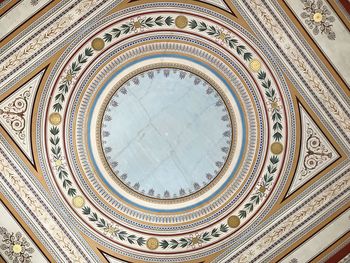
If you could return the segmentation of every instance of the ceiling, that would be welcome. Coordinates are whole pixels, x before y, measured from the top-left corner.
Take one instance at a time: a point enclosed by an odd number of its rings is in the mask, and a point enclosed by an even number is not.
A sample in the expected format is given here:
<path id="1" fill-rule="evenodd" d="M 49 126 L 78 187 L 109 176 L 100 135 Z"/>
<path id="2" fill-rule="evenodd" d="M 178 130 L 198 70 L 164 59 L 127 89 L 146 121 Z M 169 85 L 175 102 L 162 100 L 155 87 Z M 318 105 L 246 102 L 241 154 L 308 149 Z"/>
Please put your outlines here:
<path id="1" fill-rule="evenodd" d="M 26 0 L 14 1 L 0 1 L 0 211 L 4 218 L 0 220 L 0 262 L 160 262 L 348 262 L 350 250 L 350 161 L 350 64 L 349 1 L 319 0 L 283 1 L 271 0 L 137 1 L 82 0 L 72 1 Z"/>

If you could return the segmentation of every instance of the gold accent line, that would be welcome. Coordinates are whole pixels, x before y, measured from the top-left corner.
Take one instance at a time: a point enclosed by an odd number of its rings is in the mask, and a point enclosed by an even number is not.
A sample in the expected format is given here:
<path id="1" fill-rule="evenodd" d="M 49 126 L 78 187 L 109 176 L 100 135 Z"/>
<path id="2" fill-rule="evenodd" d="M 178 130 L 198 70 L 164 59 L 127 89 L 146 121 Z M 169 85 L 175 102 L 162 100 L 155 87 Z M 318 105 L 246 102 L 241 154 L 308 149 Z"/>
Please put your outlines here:
<path id="1" fill-rule="evenodd" d="M 230 66 L 226 61 L 221 61 L 234 72 L 235 72 L 235 69 Z M 219 208 L 215 210 L 207 215 L 208 216 L 212 215 L 220 209 L 220 206 Z M 137 222 L 142 222 L 142 221 L 126 216 L 126 218 L 132 219 Z M 231 196 L 233 197 L 221 206 L 224 206 L 231 201 L 234 197 L 235 196 Z M 192 223 L 202 219 L 200 218 L 195 220 L 187 222 L 185 223 Z M 244 86 L 244 82 L 239 75 L 236 74 L 243 84 Z M 176 226 L 180 224 L 178 224 L 169 224 L 169 226 Z M 243 186 L 240 186 L 236 191 L 240 191 Z M 148 225 L 157 225 L 159 224 L 149 223 L 147 222 Z M 252 99 L 252 95 L 248 93 L 248 95 L 250 98 L 251 101 Z M 260 144 L 260 138 L 258 138 L 257 146 L 258 145 Z M 140 211 L 146 212 L 149 213 L 149 211 L 140 209 Z M 183 42 L 176 41 L 172 41 L 171 42 L 177 43 L 181 43 Z M 213 55 L 211 51 L 205 49 L 207 52 Z M 256 115 L 257 115 L 257 111 L 254 107 L 253 109 Z M 123 51 L 123 53 L 133 48 L 131 48 L 131 47 L 126 50 Z M 252 168 L 251 167 L 247 173 L 251 173 Z M 163 42 L 161 41 L 153 41 L 149 43 L 159 42 Z M 114 58 L 111 58 L 109 62 L 108 60 L 105 64 L 107 64 Z M 264 128 L 259 126 L 257 128 L 258 130 Z M 255 162 L 256 158 L 256 156 L 254 156 L 254 158 L 253 162 Z M 113 208 L 110 204 L 106 204 L 113 209 L 114 207 Z M 97 194 L 98 194 L 94 188 L 93 191 Z M 195 58 L 199 59 L 198 58 L 193 56 L 188 56 L 191 57 Z M 197 208 L 200 208 L 204 206 L 205 205 L 202 205 Z M 141 45 L 136 45 L 133 47 L 137 47 Z M 81 165 L 79 163 L 80 169 L 82 169 Z M 244 156 L 246 151 L 246 149 L 243 154 Z M 242 169 L 239 166 L 238 169 Z M 79 102 L 79 104 L 81 100 L 80 98 Z M 77 155 L 77 151 L 75 149 L 76 153 Z M 89 182 L 87 184 L 91 185 Z M 159 213 L 154 213 L 157 214 L 161 214 Z M 75 116 L 75 120 L 76 122 L 76 118 Z M 223 191 L 226 190 L 225 188 Z M 247 118 L 246 115 L 245 118 Z M 244 182 L 241 183 L 244 184 Z M 226 77 L 225 78 L 227 81 Z"/>

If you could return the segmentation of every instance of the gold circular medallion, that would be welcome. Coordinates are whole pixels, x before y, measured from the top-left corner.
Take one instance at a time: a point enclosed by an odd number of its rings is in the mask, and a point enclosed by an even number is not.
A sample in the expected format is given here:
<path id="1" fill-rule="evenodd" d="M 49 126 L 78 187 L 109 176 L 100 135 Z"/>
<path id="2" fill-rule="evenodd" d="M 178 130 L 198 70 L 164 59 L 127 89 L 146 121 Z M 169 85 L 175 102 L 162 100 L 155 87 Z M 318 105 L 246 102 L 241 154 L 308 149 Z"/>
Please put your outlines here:
<path id="1" fill-rule="evenodd" d="M 175 24 L 178 28 L 182 28 L 181 29 L 186 27 L 188 24 L 188 19 L 184 16 L 181 15 L 181 16 L 176 17 L 175 22 Z"/>
<path id="2" fill-rule="evenodd" d="M 158 248 L 159 244 L 158 240 L 155 238 L 149 238 L 146 243 L 147 247 L 151 250 L 154 250 Z"/>
<path id="3" fill-rule="evenodd" d="M 240 220 L 238 216 L 232 215 L 234 216 L 230 216 L 227 221 L 228 226 L 232 228 L 237 228 L 240 224 Z"/>
<path id="4" fill-rule="evenodd" d="M 18 244 L 14 244 L 16 245 L 13 245 L 12 250 L 13 248 L 13 252 L 17 254 L 21 253 L 22 249 L 22 246 Z"/>
<path id="5" fill-rule="evenodd" d="M 61 115 L 58 113 L 52 113 L 49 118 L 50 123 L 53 125 L 59 125 L 61 122 Z"/>
<path id="6" fill-rule="evenodd" d="M 261 67 L 261 64 L 259 60 L 255 59 L 251 60 L 251 61 L 249 65 L 251 70 L 255 72 L 259 71 Z"/>
<path id="7" fill-rule="evenodd" d="M 73 204 L 76 208 L 80 208 L 83 207 L 83 206 L 85 202 L 84 198 L 81 196 L 77 196 L 73 198 Z"/>
<path id="8" fill-rule="evenodd" d="M 319 13 L 315 13 L 313 16 L 313 20 L 318 23 L 319 22 L 321 22 L 323 18 L 323 15 L 322 14 L 318 12 Z"/>
<path id="9" fill-rule="evenodd" d="M 271 151 L 272 153 L 277 155 L 281 153 L 282 153 L 283 149 L 283 147 L 282 143 L 278 142 L 273 142 L 275 143 L 272 143 L 271 147 Z"/>
<path id="10" fill-rule="evenodd" d="M 92 41 L 92 45 L 91 43 L 93 49 L 97 51 L 99 51 L 103 49 L 105 45 L 104 41 L 102 41 L 104 40 L 100 38 L 96 38 Z"/>

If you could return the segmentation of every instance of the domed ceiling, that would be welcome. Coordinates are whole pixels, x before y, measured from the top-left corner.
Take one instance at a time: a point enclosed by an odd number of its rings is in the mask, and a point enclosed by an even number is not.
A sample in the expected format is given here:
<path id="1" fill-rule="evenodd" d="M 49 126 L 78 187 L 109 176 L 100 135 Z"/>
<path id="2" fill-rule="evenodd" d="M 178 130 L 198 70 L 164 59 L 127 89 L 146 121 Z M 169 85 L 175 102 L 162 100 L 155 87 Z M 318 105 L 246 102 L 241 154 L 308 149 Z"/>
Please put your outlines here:
<path id="1" fill-rule="evenodd" d="M 350 250 L 350 161 L 350 73 L 349 4 L 345 1 L 302 0 L 294 1 L 259 0 L 165 1 L 122 1 L 90 0 L 66 1 L 30 0 L 13 1 L 5 0 L 0 3 L 0 188 L 1 192 L 0 249 L 1 259 L 6 262 L 284 262 L 348 262 Z"/>

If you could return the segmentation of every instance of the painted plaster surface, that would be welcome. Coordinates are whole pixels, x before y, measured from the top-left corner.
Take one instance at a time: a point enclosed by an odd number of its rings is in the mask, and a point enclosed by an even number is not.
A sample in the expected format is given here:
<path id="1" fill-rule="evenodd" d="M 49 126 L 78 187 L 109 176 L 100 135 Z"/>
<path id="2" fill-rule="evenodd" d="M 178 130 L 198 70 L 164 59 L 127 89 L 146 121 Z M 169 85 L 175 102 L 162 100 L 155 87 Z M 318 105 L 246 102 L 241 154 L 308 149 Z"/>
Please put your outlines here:
<path id="1" fill-rule="evenodd" d="M 147 72 L 125 85 L 114 94 L 105 112 L 102 131 L 104 138 L 104 149 L 109 163 L 118 163 L 114 170 L 120 176 L 128 176 L 124 179 L 132 186 L 139 183 L 139 188 L 146 193 L 153 190 L 155 196 L 179 196 L 183 192 L 190 193 L 196 191 L 211 180 L 207 175 L 217 174 L 219 170 L 217 162 L 225 162 L 227 154 L 221 148 L 229 146 L 231 134 L 230 122 L 222 119 L 228 116 L 224 104 L 215 90 L 203 80 L 189 72 L 171 69 L 160 69 Z"/>
<path id="2" fill-rule="evenodd" d="M 346 262 L 350 239 L 349 229 L 350 179 L 350 133 L 349 52 L 348 45 L 350 23 L 344 14 L 346 7 L 339 8 L 343 1 L 309 0 L 287 1 L 265 0 L 141 1 L 80 0 L 73 1 L 7 0 L 0 3 L 0 199 L 0 210 L 4 215 L 0 220 L 0 261 L 13 262 L 143 262 L 161 263 L 168 262 L 240 263 L 281 262 L 293 263 L 310 262 Z"/>

